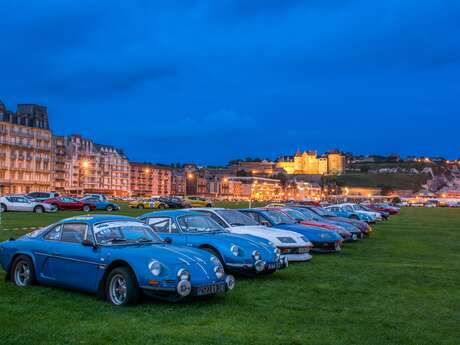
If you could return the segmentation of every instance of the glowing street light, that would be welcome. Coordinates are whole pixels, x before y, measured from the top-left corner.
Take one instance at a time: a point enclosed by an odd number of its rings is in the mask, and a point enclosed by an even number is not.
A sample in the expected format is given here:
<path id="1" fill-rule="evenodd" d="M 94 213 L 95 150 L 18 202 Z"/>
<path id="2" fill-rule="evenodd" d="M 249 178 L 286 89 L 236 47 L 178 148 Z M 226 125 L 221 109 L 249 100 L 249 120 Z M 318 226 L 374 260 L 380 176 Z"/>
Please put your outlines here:
<path id="1" fill-rule="evenodd" d="M 188 179 L 193 179 L 194 175 L 191 173 L 190 172 L 187 176 Z"/>
<path id="2" fill-rule="evenodd" d="M 88 168 L 89 166 L 89 162 L 85 160 L 85 161 L 82 162 L 82 167 L 84 168 Z"/>
<path id="3" fill-rule="evenodd" d="M 149 168 L 145 169 L 145 173 L 147 173 L 147 174 L 151 171 L 148 169 Z"/>

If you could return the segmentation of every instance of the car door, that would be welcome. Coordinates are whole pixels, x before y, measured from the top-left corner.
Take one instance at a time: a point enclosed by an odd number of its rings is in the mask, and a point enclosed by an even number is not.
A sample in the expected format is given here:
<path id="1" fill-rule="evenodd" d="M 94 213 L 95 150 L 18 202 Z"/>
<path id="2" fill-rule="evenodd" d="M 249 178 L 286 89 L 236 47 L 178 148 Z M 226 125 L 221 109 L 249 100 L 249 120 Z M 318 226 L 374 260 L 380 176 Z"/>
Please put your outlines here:
<path id="1" fill-rule="evenodd" d="M 32 211 L 33 207 L 33 206 L 29 199 L 28 199 L 24 197 L 17 197 L 16 199 L 18 206 L 18 211 Z"/>
<path id="2" fill-rule="evenodd" d="M 96 291 L 96 277 L 100 259 L 100 250 L 90 246 L 83 246 L 82 241 L 86 239 L 92 240 L 92 234 L 87 223 L 64 223 L 61 228 L 59 238 L 54 241 L 54 245 L 50 253 L 49 264 L 49 270 L 54 278 L 56 283 L 63 286 L 89 291 Z"/>

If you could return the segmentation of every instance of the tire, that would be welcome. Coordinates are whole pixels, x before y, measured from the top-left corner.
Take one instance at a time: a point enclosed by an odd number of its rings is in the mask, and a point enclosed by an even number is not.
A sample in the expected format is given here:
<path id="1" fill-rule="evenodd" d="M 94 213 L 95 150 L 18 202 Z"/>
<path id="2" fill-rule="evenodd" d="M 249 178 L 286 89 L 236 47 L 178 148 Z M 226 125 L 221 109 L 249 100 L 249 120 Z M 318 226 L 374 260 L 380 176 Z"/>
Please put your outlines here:
<path id="1" fill-rule="evenodd" d="M 127 267 L 117 267 L 110 272 L 107 278 L 106 283 L 105 291 L 107 300 L 109 300 L 113 305 L 118 306 L 124 306 L 133 305 L 137 303 L 140 297 L 140 293 L 137 281 L 135 276 L 131 269 Z"/>
<path id="2" fill-rule="evenodd" d="M 138 205 L 137 206 L 138 209 L 142 209 L 145 207 L 141 204 L 140 204 Z"/>
<path id="3" fill-rule="evenodd" d="M 34 210 L 32 211 L 35 213 L 43 213 L 44 211 L 44 210 L 43 206 L 35 206 Z"/>
<path id="4" fill-rule="evenodd" d="M 0 204 L 1 213 L 2 212 L 7 212 L 7 208 L 6 205 L 2 204 Z"/>
<path id="5" fill-rule="evenodd" d="M 111 205 L 107 205 L 106 210 L 108 212 L 112 212 L 113 210 L 113 206 Z"/>
<path id="6" fill-rule="evenodd" d="M 89 205 L 85 205 L 82 207 L 82 211 L 86 212 L 90 212 L 91 210 L 91 209 Z"/>
<path id="7" fill-rule="evenodd" d="M 53 206 L 57 209 L 55 210 L 60 210 L 59 206 L 56 204 L 52 204 L 52 206 Z"/>
<path id="8" fill-rule="evenodd" d="M 206 207 L 211 208 L 212 206 L 212 204 L 208 203 L 206 206 Z"/>
<path id="9" fill-rule="evenodd" d="M 166 208 L 164 204 L 159 204 L 158 208 L 161 209 L 165 209 Z"/>
<path id="10" fill-rule="evenodd" d="M 35 273 L 33 263 L 30 257 L 23 255 L 19 255 L 14 261 L 11 268 L 10 276 L 11 282 L 20 287 L 23 287 L 33 285 L 35 282 Z"/>

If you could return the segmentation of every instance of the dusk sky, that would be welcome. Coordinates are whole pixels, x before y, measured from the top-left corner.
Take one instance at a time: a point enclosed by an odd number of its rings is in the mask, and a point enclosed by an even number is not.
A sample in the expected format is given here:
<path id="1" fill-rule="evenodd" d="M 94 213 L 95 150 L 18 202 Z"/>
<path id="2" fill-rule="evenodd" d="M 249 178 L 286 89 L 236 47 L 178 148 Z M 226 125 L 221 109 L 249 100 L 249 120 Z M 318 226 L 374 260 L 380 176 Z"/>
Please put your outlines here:
<path id="1" fill-rule="evenodd" d="M 361 154 L 433 155 L 456 159 L 460 154 L 460 0 L 359 1 L 355 0 L 228 0 L 198 1 L 191 0 L 141 1 L 17 1 L 2 0 L 0 7 L 0 99 L 13 111 L 18 103 L 36 103 L 48 106 L 52 130 L 59 134 L 79 133 L 98 142 L 123 148 L 131 160 L 167 163 L 176 162 L 195 162 L 201 164 L 225 164 L 228 160 L 241 157 L 275 157 L 294 153 L 297 148 L 324 151 L 334 148 Z"/>

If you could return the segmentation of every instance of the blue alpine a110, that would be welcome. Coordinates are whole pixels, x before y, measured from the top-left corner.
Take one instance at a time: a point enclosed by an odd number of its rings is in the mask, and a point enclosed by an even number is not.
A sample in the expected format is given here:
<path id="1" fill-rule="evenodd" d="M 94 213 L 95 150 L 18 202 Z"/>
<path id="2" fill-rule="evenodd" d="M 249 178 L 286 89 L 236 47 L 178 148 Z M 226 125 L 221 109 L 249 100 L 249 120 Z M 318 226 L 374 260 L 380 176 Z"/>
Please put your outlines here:
<path id="1" fill-rule="evenodd" d="M 209 216 L 200 212 L 185 210 L 175 210 L 147 213 L 139 218 L 155 230 L 166 241 L 176 245 L 199 248 L 208 252 L 218 258 L 227 271 L 248 275 L 269 274 L 274 273 L 277 269 L 287 267 L 287 259 L 281 258 L 279 249 L 268 240 L 256 236 L 231 233 L 220 225 Z"/>
<path id="2" fill-rule="evenodd" d="M 235 282 L 233 277 L 226 274 L 218 258 L 211 254 L 198 249 L 174 246 L 166 243 L 148 226 L 132 217 L 95 215 L 68 218 L 19 238 L 0 243 L 0 263 L 7 273 L 7 278 L 20 287 L 31 285 L 37 283 L 76 289 L 94 293 L 118 306 L 135 304 L 143 291 L 147 295 L 176 302 L 189 296 L 215 295 L 233 289 Z"/>
<path id="3" fill-rule="evenodd" d="M 312 251 L 315 252 L 324 252 L 322 253 L 336 252 L 341 250 L 343 240 L 341 236 L 334 232 L 325 230 L 318 228 L 302 225 L 298 223 L 294 220 L 281 212 L 269 209 L 242 209 L 240 211 L 250 216 L 260 224 L 270 227 L 293 231 L 300 233 L 313 243 Z"/>

